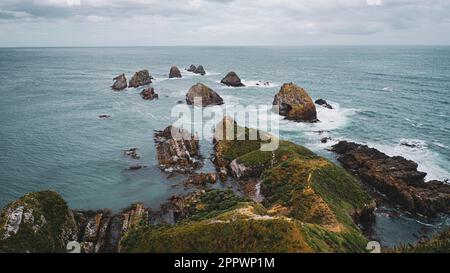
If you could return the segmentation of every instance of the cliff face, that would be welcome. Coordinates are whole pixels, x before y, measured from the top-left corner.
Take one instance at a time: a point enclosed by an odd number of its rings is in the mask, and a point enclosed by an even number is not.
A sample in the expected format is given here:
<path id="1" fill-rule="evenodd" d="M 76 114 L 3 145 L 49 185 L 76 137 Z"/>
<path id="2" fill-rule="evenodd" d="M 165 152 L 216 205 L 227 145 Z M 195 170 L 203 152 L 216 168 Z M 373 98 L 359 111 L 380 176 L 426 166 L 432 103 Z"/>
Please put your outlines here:
<path id="1" fill-rule="evenodd" d="M 116 214 L 107 210 L 91 211 L 71 211 L 64 200 L 55 192 L 49 191 L 30 193 L 6 206 L 0 213 L 0 252 L 64 252 L 68 241 L 80 241 L 82 252 L 366 252 L 367 241 L 356 223 L 372 221 L 375 204 L 356 179 L 339 166 L 301 146 L 288 141 L 280 141 L 277 149 L 273 151 L 261 151 L 260 146 L 267 143 L 270 136 L 266 133 L 238 126 L 233 120 L 226 118 L 215 129 L 215 165 L 222 179 L 232 178 L 245 197 L 237 196 L 233 190 L 197 190 L 185 195 L 173 196 L 157 210 L 150 210 L 138 203 Z M 385 251 L 406 252 L 450 252 L 448 241 L 449 232 L 445 231 L 427 242 Z M 254 199 L 250 192 L 258 194 L 260 198 Z M 217 176 L 212 173 L 213 180 L 217 182 Z"/>
<path id="2" fill-rule="evenodd" d="M 239 197 L 231 190 L 223 191 L 219 190 L 197 191 L 184 196 L 174 196 L 161 206 L 160 210 L 151 211 L 137 204 L 113 216 L 108 210 L 94 211 L 70 211 L 63 199 L 53 192 L 43 192 L 30 194 L 7 206 L 2 213 L 1 223 L 8 223 L 1 227 L 0 250 L 9 251 L 53 252 L 64 251 L 67 241 L 74 239 L 81 243 L 83 252 L 296 252 L 365 252 L 367 241 L 351 217 L 373 208 L 371 199 L 362 189 L 356 180 L 341 168 L 303 147 L 287 141 L 281 141 L 278 149 L 272 152 L 262 152 L 258 147 L 268 139 L 265 133 L 237 126 L 231 119 L 225 119 L 216 129 L 215 152 L 215 162 L 223 177 L 231 174 L 238 186 L 247 189 L 256 187 L 254 181 L 258 181 L 258 189 L 262 202 L 256 202 L 246 197 Z M 221 129 L 226 135 L 230 127 L 236 129 L 235 137 L 240 134 L 240 140 L 221 140 L 217 135 Z M 31 208 L 35 220 L 30 222 L 28 214 Z M 258 137 L 254 140 L 244 140 L 253 134 Z M 20 212 L 22 221 L 18 221 Z"/>
<path id="3" fill-rule="evenodd" d="M 71 240 L 77 232 L 77 228 L 73 216 L 66 203 L 57 193 L 50 191 L 45 191 L 28 194 L 6 206 L 1 212 L 0 217 L 0 252 L 65 252 L 67 241 Z"/>

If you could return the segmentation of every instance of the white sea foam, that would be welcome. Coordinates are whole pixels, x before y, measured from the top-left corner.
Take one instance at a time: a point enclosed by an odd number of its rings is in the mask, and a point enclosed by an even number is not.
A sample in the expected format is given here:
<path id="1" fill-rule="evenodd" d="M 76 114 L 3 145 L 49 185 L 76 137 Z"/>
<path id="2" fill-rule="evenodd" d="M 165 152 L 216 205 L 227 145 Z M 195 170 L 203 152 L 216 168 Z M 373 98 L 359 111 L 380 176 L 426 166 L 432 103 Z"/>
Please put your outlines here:
<path id="1" fill-rule="evenodd" d="M 188 71 L 185 70 L 181 72 L 183 77 L 189 78 L 196 77 L 213 76 L 221 75 L 221 73 L 210 71 L 205 70 L 205 75 L 198 74 Z"/>
<path id="2" fill-rule="evenodd" d="M 245 86 L 237 87 L 229 86 L 222 84 L 220 80 L 219 80 L 215 82 L 222 85 L 221 86 L 220 89 L 237 89 L 256 88 L 274 88 L 279 87 L 282 85 L 279 83 L 270 82 L 266 83 L 265 81 L 261 81 L 253 80 L 251 81 L 241 80 L 242 82 Z"/>
<path id="3" fill-rule="evenodd" d="M 412 120 L 408 118 L 404 118 L 405 120 L 409 122 L 411 126 L 418 128 L 422 127 L 424 125 L 421 123 L 419 123 Z"/>
<path id="4" fill-rule="evenodd" d="M 266 88 L 270 88 L 278 87 L 282 86 L 278 83 L 271 82 L 259 80 L 242 80 L 242 83 L 246 86 L 244 87 L 249 87 Z"/>
<path id="5" fill-rule="evenodd" d="M 426 180 L 444 180 L 450 178 L 450 175 L 448 171 L 442 167 L 443 161 L 436 152 L 429 149 L 426 141 L 415 139 L 402 139 L 396 144 L 368 143 L 368 146 L 373 147 L 383 152 L 390 156 L 402 156 L 410 160 L 415 161 L 418 165 L 418 170 L 421 171 L 426 172 L 427 174 Z M 413 147 L 406 146 L 401 144 L 405 142 L 412 144 L 418 144 L 417 146 Z"/>
<path id="6" fill-rule="evenodd" d="M 328 102 L 333 106 L 334 109 L 330 109 L 320 106 L 316 105 L 317 112 L 317 116 L 320 122 L 312 123 L 301 123 L 285 120 L 282 121 L 281 129 L 288 131 L 298 131 L 300 130 L 317 138 L 318 134 L 314 132 L 321 131 L 331 131 L 336 129 L 341 128 L 347 124 L 349 117 L 357 113 L 358 109 L 348 108 L 343 108 L 337 103 Z"/>
<path id="7" fill-rule="evenodd" d="M 392 89 L 394 88 L 389 86 L 387 87 L 382 88 L 383 91 L 392 92 L 393 92 L 394 89 Z"/>
<path id="8" fill-rule="evenodd" d="M 434 143 L 433 141 L 433 144 L 441 148 L 448 149 L 448 146 L 439 142 L 435 141 Z"/>

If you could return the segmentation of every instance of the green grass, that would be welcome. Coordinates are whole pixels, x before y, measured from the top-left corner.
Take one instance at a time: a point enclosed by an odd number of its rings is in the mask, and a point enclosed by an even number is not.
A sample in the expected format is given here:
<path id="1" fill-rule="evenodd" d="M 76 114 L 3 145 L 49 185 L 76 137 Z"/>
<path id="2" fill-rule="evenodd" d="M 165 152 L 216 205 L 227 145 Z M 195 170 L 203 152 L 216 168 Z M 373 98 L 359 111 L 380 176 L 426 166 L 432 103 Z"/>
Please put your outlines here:
<path id="1" fill-rule="evenodd" d="M 33 209 L 34 223 L 26 223 L 23 218 L 17 235 L 12 235 L 7 239 L 0 240 L 0 252 L 22 252 L 26 251 L 33 252 L 65 252 L 66 238 L 71 233 L 74 228 L 75 224 L 73 219 L 69 213 L 69 209 L 64 199 L 55 192 L 51 191 L 43 191 L 41 192 L 31 193 L 11 203 L 3 209 L 0 217 L 0 221 L 2 228 L 0 232 L 0 238 L 3 238 L 6 231 L 3 229 L 3 225 L 7 222 L 6 215 L 8 208 L 16 208 L 23 205 L 27 209 Z M 33 230 L 33 224 L 38 224 L 42 226 L 37 231 Z M 42 217 L 46 220 L 43 222 L 41 221 Z"/>

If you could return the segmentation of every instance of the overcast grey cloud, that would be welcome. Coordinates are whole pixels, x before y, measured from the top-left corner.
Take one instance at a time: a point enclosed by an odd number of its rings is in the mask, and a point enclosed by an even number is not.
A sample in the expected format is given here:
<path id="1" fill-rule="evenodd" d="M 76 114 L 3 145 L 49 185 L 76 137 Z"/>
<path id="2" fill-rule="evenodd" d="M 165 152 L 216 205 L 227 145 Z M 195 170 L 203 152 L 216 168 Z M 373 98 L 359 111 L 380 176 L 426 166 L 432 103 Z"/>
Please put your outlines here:
<path id="1" fill-rule="evenodd" d="M 0 3 L 0 46 L 114 46 L 175 45 L 305 45 L 324 44 L 329 45 L 354 44 L 450 44 L 450 0 L 224 0 L 169 0 L 163 1 L 147 0 L 3 0 Z"/>

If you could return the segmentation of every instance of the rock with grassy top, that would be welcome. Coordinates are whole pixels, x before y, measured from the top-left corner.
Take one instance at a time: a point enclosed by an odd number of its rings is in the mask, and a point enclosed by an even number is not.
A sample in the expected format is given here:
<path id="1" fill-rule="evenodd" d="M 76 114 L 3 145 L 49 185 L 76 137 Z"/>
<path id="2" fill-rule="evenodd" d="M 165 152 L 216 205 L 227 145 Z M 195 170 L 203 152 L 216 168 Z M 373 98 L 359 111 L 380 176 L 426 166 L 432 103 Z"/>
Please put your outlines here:
<path id="1" fill-rule="evenodd" d="M 317 114 L 315 105 L 313 101 L 306 91 L 306 90 L 292 83 L 284 83 L 280 90 L 275 96 L 273 103 L 274 106 L 277 106 L 280 115 L 285 116 L 289 120 L 300 122 L 317 122 Z"/>
<path id="2" fill-rule="evenodd" d="M 63 198 L 55 192 L 51 191 L 42 191 L 28 194 L 6 206 L 1 212 L 0 217 L 0 252 L 65 252 L 66 248 L 67 242 L 75 238 L 77 233 L 77 227 L 72 214 Z"/>

